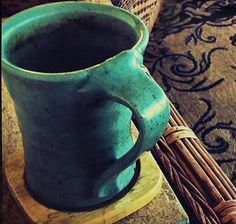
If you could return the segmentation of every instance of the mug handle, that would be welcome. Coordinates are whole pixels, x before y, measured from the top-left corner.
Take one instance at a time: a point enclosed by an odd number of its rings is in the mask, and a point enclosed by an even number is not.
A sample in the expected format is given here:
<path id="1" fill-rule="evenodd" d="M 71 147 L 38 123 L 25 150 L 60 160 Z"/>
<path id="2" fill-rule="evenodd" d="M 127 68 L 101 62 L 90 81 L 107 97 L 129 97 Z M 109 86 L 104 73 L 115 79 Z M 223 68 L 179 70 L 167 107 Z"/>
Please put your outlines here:
<path id="1" fill-rule="evenodd" d="M 139 134 L 136 142 L 132 148 L 124 155 L 109 166 L 97 180 L 93 190 L 95 196 L 99 197 L 102 186 L 111 178 L 122 171 L 135 161 L 140 155 L 140 154 L 154 145 L 163 133 L 167 125 L 170 114 L 170 108 L 168 99 L 163 91 L 150 75 L 146 67 L 138 65 L 134 71 L 133 69 L 133 74 L 118 73 L 114 72 L 100 76 L 98 75 L 93 75 L 94 80 L 99 87 L 113 100 L 118 103 L 123 104 L 131 110 L 137 122 Z"/>

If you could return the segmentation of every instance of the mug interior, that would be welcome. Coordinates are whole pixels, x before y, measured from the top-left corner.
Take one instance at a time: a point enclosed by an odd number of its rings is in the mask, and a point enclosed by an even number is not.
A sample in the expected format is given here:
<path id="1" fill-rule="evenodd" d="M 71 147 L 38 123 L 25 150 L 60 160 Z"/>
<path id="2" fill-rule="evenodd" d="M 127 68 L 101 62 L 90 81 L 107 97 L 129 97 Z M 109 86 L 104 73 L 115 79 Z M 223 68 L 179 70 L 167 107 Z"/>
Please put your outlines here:
<path id="1" fill-rule="evenodd" d="M 129 24 L 118 18 L 100 13 L 88 12 L 84 13 L 80 12 L 71 16 L 70 12 L 57 17 L 44 17 L 43 20 L 34 19 L 19 26 L 13 31 L 18 35 L 12 35 L 6 46 L 6 57 L 9 62 L 14 65 L 21 68 L 32 71 L 50 73 L 67 72 L 84 69 L 100 63 L 116 55 L 122 51 L 132 48 L 138 41 L 138 36 L 134 29 Z"/>

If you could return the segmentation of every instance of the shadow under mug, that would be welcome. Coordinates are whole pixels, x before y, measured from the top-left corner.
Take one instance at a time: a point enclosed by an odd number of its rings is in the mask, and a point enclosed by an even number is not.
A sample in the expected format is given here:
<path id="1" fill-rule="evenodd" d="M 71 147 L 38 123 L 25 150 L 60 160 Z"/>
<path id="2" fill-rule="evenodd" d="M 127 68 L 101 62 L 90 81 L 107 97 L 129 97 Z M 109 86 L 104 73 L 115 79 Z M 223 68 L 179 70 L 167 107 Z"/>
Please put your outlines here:
<path id="1" fill-rule="evenodd" d="M 146 73 L 143 64 L 143 53 L 148 41 L 148 32 L 144 24 L 139 18 L 128 12 L 117 7 L 93 3 L 77 2 L 61 2 L 47 4 L 31 8 L 15 15 L 5 21 L 2 27 L 2 62 L 3 76 L 10 94 L 13 100 L 23 141 L 25 162 L 25 178 L 28 189 L 34 197 L 46 206 L 62 210 L 75 210 L 101 204 L 115 197 L 127 187 L 134 176 L 136 167 L 136 161 L 142 152 L 148 149 L 159 139 L 167 124 L 170 112 L 168 99 L 160 87 Z M 130 131 L 131 117 L 132 113 L 137 122 L 139 131 L 138 139 L 134 145 Z"/>

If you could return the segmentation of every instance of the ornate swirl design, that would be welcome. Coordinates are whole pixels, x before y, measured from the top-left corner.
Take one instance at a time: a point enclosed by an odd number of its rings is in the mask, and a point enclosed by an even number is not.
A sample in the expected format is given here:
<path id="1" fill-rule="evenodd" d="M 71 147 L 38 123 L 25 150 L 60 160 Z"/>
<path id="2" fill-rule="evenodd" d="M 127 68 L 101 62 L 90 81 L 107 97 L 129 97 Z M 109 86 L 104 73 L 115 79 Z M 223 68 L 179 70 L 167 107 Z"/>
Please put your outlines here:
<path id="1" fill-rule="evenodd" d="M 208 84 L 207 78 L 203 73 L 210 68 L 211 62 L 211 57 L 214 52 L 222 50 L 228 50 L 225 48 L 219 47 L 211 49 L 208 53 L 203 52 L 200 60 L 197 60 L 189 50 L 187 53 L 179 53 L 173 54 L 167 53 L 155 60 L 150 69 L 152 74 L 157 75 L 157 74 L 162 77 L 162 81 L 165 87 L 166 87 L 166 91 L 170 91 L 172 88 L 179 91 L 186 92 L 192 92 L 207 91 L 212 88 L 218 85 L 224 81 L 224 77 Z M 155 58 L 157 56 L 147 49 L 147 54 L 151 57 Z M 169 50 L 165 50 L 166 53 Z M 149 60 L 144 62 L 150 62 Z"/>
<path id="2" fill-rule="evenodd" d="M 225 27 L 230 26 L 236 23 L 236 0 L 219 0 L 201 1 L 184 0 L 176 2 L 172 0 L 173 4 L 168 5 L 161 18 L 160 22 L 165 25 L 155 28 L 153 32 L 157 31 L 161 33 L 160 37 L 158 39 L 159 43 L 161 43 L 165 37 L 171 34 L 176 34 L 186 29 L 194 30 L 185 39 L 185 43 L 188 44 L 192 41 L 196 45 L 197 42 L 200 41 L 208 43 L 212 43 L 216 42 L 216 37 L 211 35 L 211 36 L 204 37 L 204 26 L 219 27 Z"/>
<path id="3" fill-rule="evenodd" d="M 212 104 L 208 99 L 203 98 L 199 98 L 199 101 L 205 104 L 206 108 L 202 115 L 192 128 L 195 133 L 199 136 L 209 152 L 212 154 L 221 154 L 225 152 L 226 152 L 229 147 L 229 140 L 228 138 L 224 138 L 218 134 L 219 130 L 226 132 L 227 131 L 230 135 L 232 139 L 236 140 L 236 127 L 233 121 L 231 120 L 230 120 L 226 122 L 217 122 L 213 125 L 208 124 L 214 120 L 215 119 L 217 115 L 215 110 L 214 112 Z M 222 159 L 218 159 L 217 162 L 220 166 L 223 164 L 227 163 L 231 163 L 232 164 L 236 162 L 236 157 L 232 154 L 231 157 L 226 159 L 222 157 Z M 234 171 L 231 176 L 232 176 L 231 180 L 236 182 L 236 172 Z M 208 140 L 211 139 L 211 141 Z"/>
<path id="4" fill-rule="evenodd" d="M 198 135 L 200 135 L 203 142 L 207 147 L 208 150 L 212 153 L 222 153 L 226 151 L 229 146 L 229 144 L 226 140 L 219 136 L 215 136 L 215 142 L 208 142 L 207 137 L 209 135 L 217 129 L 228 130 L 232 137 L 232 138 L 236 139 L 236 125 L 235 127 L 233 121 L 223 122 L 218 122 L 215 124 L 209 127 L 206 125 L 216 117 L 216 113 L 213 109 L 211 101 L 208 100 L 204 98 L 199 98 L 199 101 L 203 102 L 206 106 L 206 110 L 195 124 L 192 129 Z"/>

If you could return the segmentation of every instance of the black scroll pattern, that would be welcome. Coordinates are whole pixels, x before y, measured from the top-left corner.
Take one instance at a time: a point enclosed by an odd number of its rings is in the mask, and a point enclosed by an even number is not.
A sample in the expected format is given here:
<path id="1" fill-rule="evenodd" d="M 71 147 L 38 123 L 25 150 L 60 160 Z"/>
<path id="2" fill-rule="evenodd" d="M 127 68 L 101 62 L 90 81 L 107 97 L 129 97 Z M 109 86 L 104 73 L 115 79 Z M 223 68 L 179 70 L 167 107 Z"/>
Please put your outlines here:
<path id="1" fill-rule="evenodd" d="M 208 151 L 213 155 L 220 166 L 225 167 L 230 167 L 226 172 L 236 186 L 236 109 L 228 108 L 231 113 L 226 112 L 223 119 L 221 115 L 221 104 L 217 102 L 217 98 L 212 98 L 219 96 L 222 90 L 229 85 L 234 85 L 236 91 L 236 58 L 235 54 L 236 40 L 236 0 L 200 0 L 196 1 L 192 0 L 165 0 L 165 5 L 162 13 L 159 18 L 158 22 L 154 25 L 147 48 L 145 53 L 144 62 L 149 69 L 151 74 L 159 83 L 166 92 L 182 115 L 187 112 L 183 101 L 178 98 L 182 94 L 187 95 L 190 99 L 198 99 L 199 105 L 194 105 L 198 110 L 195 121 L 186 121 L 202 141 Z M 222 73 L 218 72 L 217 66 L 225 66 L 226 73 Z M 227 102 L 226 96 L 220 96 L 220 101 Z M 230 64 L 224 63 L 222 55 L 230 61 Z M 233 78 L 231 83 L 227 82 L 229 73 Z"/>
<path id="2" fill-rule="evenodd" d="M 160 20 L 159 27 L 153 30 L 159 33 L 159 38 L 158 42 L 162 42 L 162 40 L 171 34 L 178 33 L 186 29 L 194 28 L 194 31 L 188 35 L 185 39 L 185 45 L 192 41 L 196 44 L 199 40 L 208 43 L 214 43 L 218 38 L 212 35 L 204 36 L 203 26 L 220 27 L 224 27 L 231 26 L 236 23 L 236 17 L 235 19 L 236 11 L 236 0 L 218 0 L 212 1 L 203 0 L 199 1 L 187 0 L 183 0 L 179 1 L 168 1 L 173 4 L 168 4 L 168 7 L 165 7 L 164 13 Z"/>
<path id="3" fill-rule="evenodd" d="M 228 150 L 230 146 L 228 139 L 224 138 L 223 137 L 219 135 L 218 130 L 224 131 L 229 133 L 230 137 L 236 141 L 236 126 L 235 121 L 230 120 L 226 121 L 219 121 L 213 124 L 209 125 L 216 117 L 217 112 L 213 109 L 212 102 L 207 99 L 203 98 L 199 98 L 199 99 L 206 107 L 206 108 L 202 115 L 192 128 L 195 133 L 199 136 L 209 152 L 212 154 L 222 154 Z M 234 165 L 236 162 L 236 152 L 233 153 L 235 154 L 230 155 L 229 158 L 225 159 L 224 158 L 216 160 L 219 165 L 225 164 L 226 163 Z M 235 185 L 236 183 L 236 171 L 235 168 L 232 174 L 230 174 L 232 180 Z M 209 136 L 213 136 L 213 140 L 209 141 Z"/>
<path id="4" fill-rule="evenodd" d="M 212 48 L 208 53 L 204 52 L 202 54 L 200 60 L 196 60 L 190 51 L 186 53 L 170 54 L 168 53 L 162 56 L 156 60 L 152 65 L 152 67 L 149 66 L 151 73 L 155 75 L 161 75 L 163 83 L 166 89 L 166 91 L 170 91 L 172 88 L 179 91 L 186 92 L 192 92 L 207 91 L 223 82 L 224 78 L 219 79 L 216 81 L 207 84 L 207 78 L 204 74 L 205 71 L 210 68 L 211 62 L 211 56 L 215 51 L 224 50 L 228 50 L 225 48 Z M 149 52 L 149 56 L 152 54 Z M 148 48 L 146 53 L 148 53 Z M 154 57 L 156 55 L 151 55 Z"/>

